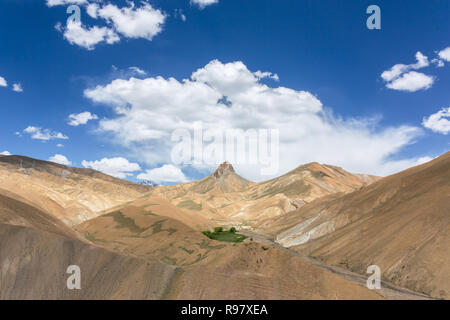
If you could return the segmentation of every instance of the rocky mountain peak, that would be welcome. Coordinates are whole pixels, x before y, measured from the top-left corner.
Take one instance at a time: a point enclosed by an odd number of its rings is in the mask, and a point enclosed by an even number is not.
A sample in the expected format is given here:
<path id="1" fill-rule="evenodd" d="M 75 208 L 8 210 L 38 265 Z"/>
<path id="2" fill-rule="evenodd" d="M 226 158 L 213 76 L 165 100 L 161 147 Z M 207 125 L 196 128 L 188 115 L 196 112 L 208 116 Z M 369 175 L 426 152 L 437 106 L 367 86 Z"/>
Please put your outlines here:
<path id="1" fill-rule="evenodd" d="M 229 162 L 225 161 L 217 168 L 213 175 L 216 179 L 218 179 L 227 173 L 235 173 L 235 171 L 233 167 Z"/>

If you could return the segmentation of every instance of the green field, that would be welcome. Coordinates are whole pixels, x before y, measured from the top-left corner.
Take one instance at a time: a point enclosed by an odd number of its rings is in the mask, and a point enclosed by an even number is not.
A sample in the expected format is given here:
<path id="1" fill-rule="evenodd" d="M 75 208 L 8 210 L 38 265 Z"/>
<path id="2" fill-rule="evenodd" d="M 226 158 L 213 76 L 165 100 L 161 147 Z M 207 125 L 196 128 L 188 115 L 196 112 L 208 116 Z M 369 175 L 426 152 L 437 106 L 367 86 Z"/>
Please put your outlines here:
<path id="1" fill-rule="evenodd" d="M 220 228 L 214 228 L 217 229 L 213 232 L 209 231 L 203 231 L 202 233 L 211 239 L 219 241 L 228 242 L 241 242 L 243 241 L 248 237 L 241 234 L 237 234 L 235 230 L 225 231 Z"/>

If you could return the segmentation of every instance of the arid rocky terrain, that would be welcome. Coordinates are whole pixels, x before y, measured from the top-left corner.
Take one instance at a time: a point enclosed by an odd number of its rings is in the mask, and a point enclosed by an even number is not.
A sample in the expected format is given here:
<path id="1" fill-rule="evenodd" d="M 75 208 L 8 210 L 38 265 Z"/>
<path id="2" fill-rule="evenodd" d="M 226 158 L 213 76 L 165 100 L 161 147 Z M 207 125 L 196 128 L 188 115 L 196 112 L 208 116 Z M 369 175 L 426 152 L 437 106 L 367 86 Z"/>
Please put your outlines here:
<path id="1" fill-rule="evenodd" d="M 178 185 L 149 187 L 114 178 L 93 170 L 75 168 L 19 156 L 0 156 L 0 299 L 428 299 L 448 299 L 450 295 L 449 269 L 450 249 L 450 152 L 432 161 L 385 178 L 350 173 L 339 167 L 315 163 L 302 165 L 280 177 L 267 181 L 256 183 L 239 176 L 230 163 L 223 163 L 210 175 L 201 180 Z M 236 228 L 249 238 L 239 243 L 212 240 L 201 232 L 218 226 Z M 365 285 L 366 270 L 369 265 L 378 265 L 382 270 L 383 290 L 369 290 Z M 81 290 L 69 290 L 66 286 L 68 265 L 78 265 L 81 270 Z"/>

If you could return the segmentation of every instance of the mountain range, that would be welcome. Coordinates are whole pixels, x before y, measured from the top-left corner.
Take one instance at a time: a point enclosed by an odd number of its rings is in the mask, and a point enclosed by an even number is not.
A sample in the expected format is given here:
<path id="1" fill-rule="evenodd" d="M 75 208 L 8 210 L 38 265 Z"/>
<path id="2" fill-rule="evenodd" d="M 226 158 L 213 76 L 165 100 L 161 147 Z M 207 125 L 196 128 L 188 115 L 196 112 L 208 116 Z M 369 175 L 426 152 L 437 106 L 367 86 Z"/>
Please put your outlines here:
<path id="1" fill-rule="evenodd" d="M 141 185 L 111 177 L 91 169 L 75 168 L 21 156 L 0 156 L 0 299 L 449 299 L 450 291 L 448 260 L 450 256 L 450 152 L 427 163 L 387 177 L 349 173 L 340 167 L 316 163 L 305 164 L 275 179 L 256 183 L 241 177 L 229 162 L 223 163 L 210 175 L 198 181 L 169 186 Z M 201 231 L 233 227 L 248 237 L 242 242 L 228 242 L 213 240 Z M 366 272 L 369 265 L 378 265 L 381 270 L 383 285 L 381 290 L 370 290 L 365 286 Z M 67 290 L 65 269 L 70 265 L 79 265 L 82 275 L 81 290 Z"/>

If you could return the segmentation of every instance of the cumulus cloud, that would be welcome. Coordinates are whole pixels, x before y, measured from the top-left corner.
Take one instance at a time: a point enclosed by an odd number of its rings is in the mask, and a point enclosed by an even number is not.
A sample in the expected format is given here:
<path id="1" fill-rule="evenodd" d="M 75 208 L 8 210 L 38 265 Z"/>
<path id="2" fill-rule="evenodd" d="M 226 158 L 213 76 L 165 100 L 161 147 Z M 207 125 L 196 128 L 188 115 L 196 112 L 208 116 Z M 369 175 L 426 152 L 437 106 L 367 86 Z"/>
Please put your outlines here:
<path id="1" fill-rule="evenodd" d="M 201 121 L 204 131 L 208 130 L 215 133 L 231 129 L 279 129 L 280 170 L 274 176 L 292 169 L 303 163 L 314 161 L 339 165 L 351 171 L 384 175 L 400 170 L 417 163 L 417 159 L 391 160 L 401 149 L 415 141 L 423 133 L 420 128 L 404 125 L 379 129 L 375 120 L 369 119 L 344 119 L 333 115 L 331 110 L 324 109 L 320 100 L 310 92 L 296 90 L 285 87 L 271 87 L 260 82 L 261 74 L 251 71 L 241 62 L 223 63 L 215 59 L 204 67 L 193 72 L 190 78 L 180 81 L 174 78 L 150 77 L 143 79 L 117 79 L 108 84 L 85 90 L 85 96 L 94 102 L 109 105 L 116 114 L 114 117 L 102 119 L 99 123 L 99 132 L 107 133 L 117 143 L 128 148 L 132 156 L 138 157 L 150 165 L 171 162 L 171 153 L 176 142 L 172 141 L 172 133 L 178 129 L 186 129 L 193 133 L 197 122 Z M 261 165 L 236 164 L 237 169 L 248 178 L 259 180 L 266 178 L 260 175 Z M 204 168 L 214 168 L 208 160 Z M 225 154 L 223 159 L 215 160 L 228 160 Z"/>
<path id="2" fill-rule="evenodd" d="M 33 126 L 29 126 L 22 131 L 30 135 L 32 139 L 42 140 L 44 141 L 58 139 L 68 139 L 68 137 L 62 133 L 53 131 L 49 129 L 44 129 L 40 127 Z"/>
<path id="3" fill-rule="evenodd" d="M 84 26 L 81 22 L 70 20 L 65 27 L 60 23 L 56 24 L 55 28 L 64 34 L 65 39 L 72 44 L 77 45 L 89 50 L 95 49 L 96 45 L 100 43 L 114 44 L 120 41 L 120 36 L 128 38 L 143 38 L 151 41 L 153 37 L 160 33 L 167 16 L 161 10 L 153 8 L 148 2 L 143 2 L 137 7 L 133 1 L 128 2 L 130 6 L 121 8 L 111 3 L 104 5 L 100 2 L 89 2 L 80 0 L 78 4 L 84 4 L 88 15 L 94 19 L 102 19 L 108 26 L 100 26 L 96 25 L 92 27 Z M 76 3 L 78 1 L 68 0 L 53 0 L 51 4 L 56 5 L 64 4 L 64 2 Z"/>
<path id="4" fill-rule="evenodd" d="M 78 5 L 86 4 L 87 2 L 87 0 L 46 0 L 46 3 L 48 7 L 58 6 L 63 5 L 77 4 Z"/>
<path id="5" fill-rule="evenodd" d="M 158 183 L 166 182 L 171 183 L 180 183 L 187 182 L 188 180 L 180 168 L 170 164 L 166 164 L 161 167 L 148 170 L 144 173 L 139 174 L 136 179 L 143 180 L 149 180 Z"/>
<path id="6" fill-rule="evenodd" d="M 448 62 L 450 62 L 450 47 L 446 47 L 448 48 L 441 50 L 438 54 L 440 58 L 440 59 L 444 60 Z"/>
<path id="7" fill-rule="evenodd" d="M 121 40 L 120 39 L 119 36 L 111 29 L 107 27 L 101 27 L 95 26 L 91 28 L 87 28 L 83 26 L 81 22 L 73 21 L 69 21 L 66 27 L 62 27 L 61 24 L 57 24 L 55 27 L 63 33 L 64 37 L 69 43 L 77 45 L 82 47 L 88 50 L 93 50 L 98 43 L 105 42 L 108 44 L 113 44 Z"/>
<path id="8" fill-rule="evenodd" d="M 14 83 L 13 86 L 13 91 L 18 92 L 23 92 L 23 89 L 20 83 Z"/>
<path id="9" fill-rule="evenodd" d="M 8 156 L 12 154 L 10 152 L 5 150 L 6 151 L 1 152 L 0 155 Z"/>
<path id="10" fill-rule="evenodd" d="M 394 65 L 391 69 L 385 71 L 381 74 L 381 78 L 386 82 L 386 87 L 395 90 L 414 92 L 420 90 L 424 90 L 428 89 L 433 85 L 434 81 L 434 77 L 423 74 L 412 70 L 416 70 L 428 67 L 430 63 L 427 56 L 424 56 L 421 52 L 417 52 L 415 57 L 417 62 L 414 64 L 404 65 L 406 64 L 398 64 Z"/>
<path id="11" fill-rule="evenodd" d="M 71 126 L 77 126 L 86 124 L 89 120 L 94 120 L 98 119 L 98 116 L 89 112 L 86 112 L 88 111 L 77 114 L 70 114 L 68 118 L 68 124 Z"/>
<path id="12" fill-rule="evenodd" d="M 440 133 L 446 135 L 450 132 L 450 107 L 448 108 L 444 108 L 428 117 L 425 117 L 422 122 L 423 126 L 433 131 L 434 132 Z"/>
<path id="13" fill-rule="evenodd" d="M 136 7 L 132 1 L 129 7 L 120 8 L 112 4 L 108 4 L 96 10 L 95 16 L 101 17 L 114 26 L 114 30 L 119 33 L 128 38 L 144 38 L 148 40 L 152 40 L 154 36 L 162 31 L 162 26 L 165 22 L 166 16 L 162 11 L 155 9 L 148 3 L 144 3 L 144 1 L 140 7 Z"/>
<path id="14" fill-rule="evenodd" d="M 93 161 L 89 161 L 83 160 L 82 163 L 83 167 L 87 168 L 91 168 L 112 176 L 123 179 L 129 176 L 132 176 L 134 172 L 141 170 L 139 164 L 130 162 L 126 159 L 121 157 L 117 157 L 113 158 L 104 158 L 100 160 Z"/>
<path id="15" fill-rule="evenodd" d="M 96 3 L 89 3 L 86 7 L 86 11 L 89 16 L 95 19 L 99 18 L 98 17 L 97 13 L 99 8 L 99 5 Z"/>
<path id="16" fill-rule="evenodd" d="M 191 4 L 197 5 L 200 9 L 203 9 L 208 6 L 214 4 L 219 3 L 219 0 L 191 0 Z"/>
<path id="17" fill-rule="evenodd" d="M 55 154 L 55 155 L 51 157 L 48 159 L 49 161 L 63 165 L 69 166 L 73 163 L 72 162 L 68 160 L 66 156 L 59 154 Z"/>
<path id="18" fill-rule="evenodd" d="M 0 87 L 7 87 L 7 83 L 6 79 L 0 76 Z"/>
<path id="19" fill-rule="evenodd" d="M 417 62 L 414 64 L 404 65 L 406 64 L 398 64 L 394 65 L 391 69 L 383 72 L 381 76 L 386 82 L 392 81 L 393 80 L 397 78 L 402 74 L 406 72 L 414 69 L 415 70 L 423 68 L 429 66 L 429 64 L 428 57 L 424 56 L 421 52 L 417 52 L 416 54 L 416 58 Z"/>
<path id="20" fill-rule="evenodd" d="M 416 71 L 411 71 L 404 74 L 386 85 L 388 88 L 401 91 L 405 91 L 414 92 L 420 90 L 425 90 L 430 88 L 433 84 L 435 78 Z"/>

